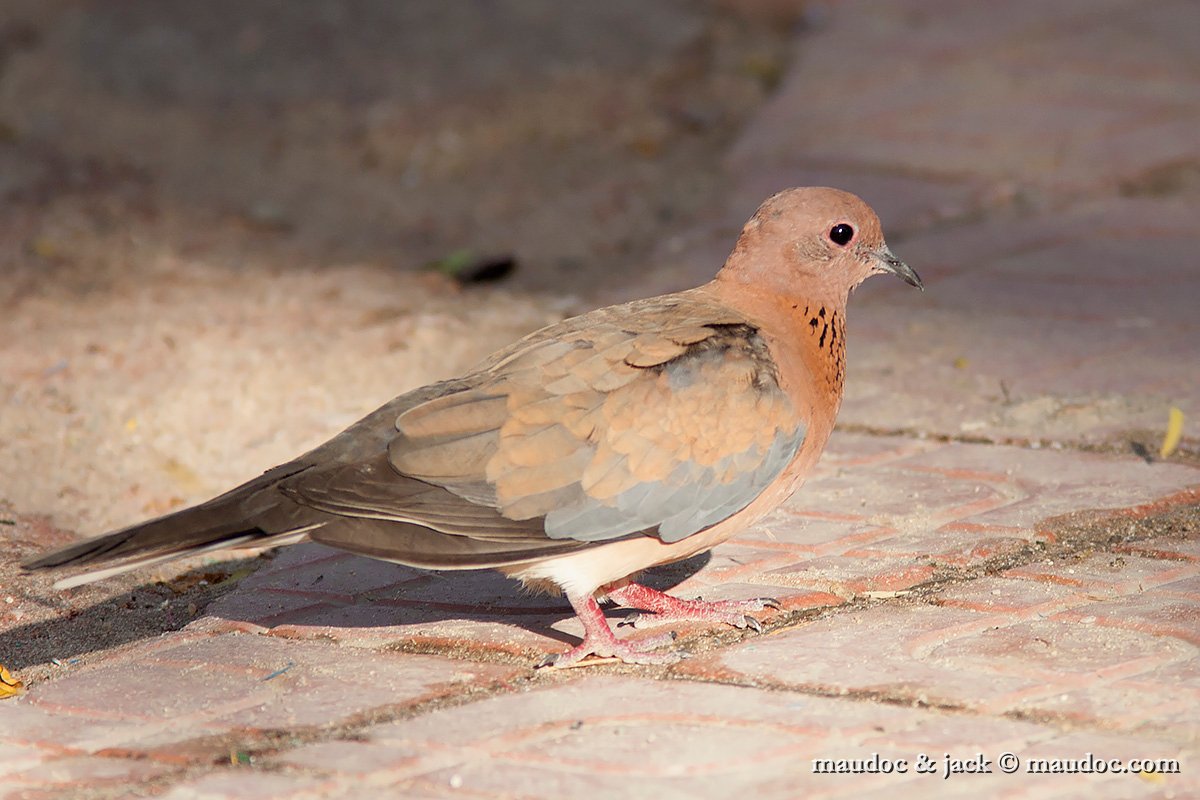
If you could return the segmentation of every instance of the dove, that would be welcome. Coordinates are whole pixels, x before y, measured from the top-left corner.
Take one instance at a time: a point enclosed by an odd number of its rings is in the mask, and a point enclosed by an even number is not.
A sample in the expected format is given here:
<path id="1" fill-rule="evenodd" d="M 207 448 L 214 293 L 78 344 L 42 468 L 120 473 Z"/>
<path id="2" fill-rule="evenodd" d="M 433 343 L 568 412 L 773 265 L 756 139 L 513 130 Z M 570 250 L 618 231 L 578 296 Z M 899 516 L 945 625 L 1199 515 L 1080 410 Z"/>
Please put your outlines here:
<path id="1" fill-rule="evenodd" d="M 833 188 L 794 188 L 768 198 L 743 228 L 728 259 L 713 280 L 696 288 L 598 309 L 545 327 L 502 349 L 460 377 L 412 390 L 388 402 L 326 443 L 207 502 L 42 555 L 22 565 L 28 570 L 104 565 L 57 581 L 56 587 L 67 588 L 165 561 L 224 548 L 274 546 L 307 540 L 373 558 L 435 570 L 495 568 L 529 586 L 563 593 L 583 626 L 581 643 L 542 662 L 559 668 L 608 658 L 638 664 L 669 664 L 681 657 L 662 635 L 634 640 L 617 637 L 599 604 L 606 601 L 653 614 L 656 621 L 700 621 L 761 629 L 751 612 L 779 606 L 770 597 L 706 602 L 676 598 L 635 581 L 640 571 L 700 554 L 746 529 L 788 499 L 813 469 L 831 434 L 844 391 L 847 296 L 868 276 L 888 272 L 921 289 L 919 276 L 887 248 L 877 215 L 862 199 Z"/>

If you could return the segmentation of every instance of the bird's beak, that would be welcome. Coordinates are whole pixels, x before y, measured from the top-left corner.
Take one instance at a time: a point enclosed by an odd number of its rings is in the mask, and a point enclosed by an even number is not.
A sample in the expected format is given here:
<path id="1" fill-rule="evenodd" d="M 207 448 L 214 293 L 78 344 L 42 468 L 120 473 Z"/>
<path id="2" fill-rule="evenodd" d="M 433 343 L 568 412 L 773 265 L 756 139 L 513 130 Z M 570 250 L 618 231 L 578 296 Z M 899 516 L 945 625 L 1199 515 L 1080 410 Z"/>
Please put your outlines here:
<path id="1" fill-rule="evenodd" d="M 909 266 L 894 255 L 886 245 L 882 245 L 879 249 L 874 251 L 870 255 L 876 260 L 879 270 L 891 273 L 899 277 L 907 283 L 923 291 L 923 284 L 917 273 Z"/>

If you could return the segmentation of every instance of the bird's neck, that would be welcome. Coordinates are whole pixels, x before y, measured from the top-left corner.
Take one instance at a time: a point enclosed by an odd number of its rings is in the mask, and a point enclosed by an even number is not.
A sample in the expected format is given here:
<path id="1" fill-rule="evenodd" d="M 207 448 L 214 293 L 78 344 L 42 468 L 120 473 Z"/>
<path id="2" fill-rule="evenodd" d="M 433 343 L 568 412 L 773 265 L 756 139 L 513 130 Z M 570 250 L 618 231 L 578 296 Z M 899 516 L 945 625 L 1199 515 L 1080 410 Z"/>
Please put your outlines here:
<path id="1" fill-rule="evenodd" d="M 781 386 L 798 401 L 808 406 L 826 410 L 830 429 L 841 402 L 845 375 L 845 329 L 846 297 L 835 292 L 810 293 L 806 296 L 786 295 L 748 290 L 743 284 L 737 292 L 729 292 L 715 280 L 707 288 L 719 296 L 722 302 L 735 308 L 753 322 L 765 336 L 780 367 Z"/>
<path id="2" fill-rule="evenodd" d="M 830 396 L 836 398 L 835 411 L 839 407 L 843 393 L 845 373 L 845 302 L 809 301 L 794 308 L 793 313 L 800 312 L 794 319 L 800 329 L 796 332 L 794 324 L 791 334 L 800 338 L 804 343 L 804 349 L 809 358 L 814 378 L 823 382 Z"/>

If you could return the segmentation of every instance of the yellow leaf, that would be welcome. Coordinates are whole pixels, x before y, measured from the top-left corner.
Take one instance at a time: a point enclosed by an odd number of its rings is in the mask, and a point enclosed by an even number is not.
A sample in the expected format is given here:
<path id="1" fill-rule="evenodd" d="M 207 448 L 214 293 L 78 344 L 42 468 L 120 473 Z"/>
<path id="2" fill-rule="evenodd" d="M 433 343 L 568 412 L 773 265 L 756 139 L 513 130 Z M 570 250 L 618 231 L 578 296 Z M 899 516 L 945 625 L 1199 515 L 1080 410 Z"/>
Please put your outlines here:
<path id="1" fill-rule="evenodd" d="M 23 682 L 16 678 L 4 667 L 0 665 L 0 699 L 14 697 L 24 693 L 25 689 Z"/>
<path id="2" fill-rule="evenodd" d="M 1167 429 L 1160 451 L 1160 457 L 1165 459 L 1175 451 L 1181 441 L 1185 417 L 1182 411 L 1176 407 L 1170 407 Z"/>

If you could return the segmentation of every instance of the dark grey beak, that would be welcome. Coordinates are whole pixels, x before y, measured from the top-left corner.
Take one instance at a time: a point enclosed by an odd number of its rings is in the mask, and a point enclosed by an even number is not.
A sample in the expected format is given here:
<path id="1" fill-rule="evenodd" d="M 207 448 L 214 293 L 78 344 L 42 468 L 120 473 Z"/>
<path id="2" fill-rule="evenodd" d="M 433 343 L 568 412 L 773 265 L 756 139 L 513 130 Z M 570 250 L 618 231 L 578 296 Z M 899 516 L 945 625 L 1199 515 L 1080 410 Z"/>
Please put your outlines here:
<path id="1" fill-rule="evenodd" d="M 924 289 L 922 281 L 916 272 L 892 253 L 888 247 L 885 245 L 870 254 L 878 262 L 879 268 L 883 271 L 891 273 L 899 277 L 910 285 L 922 290 Z"/>

